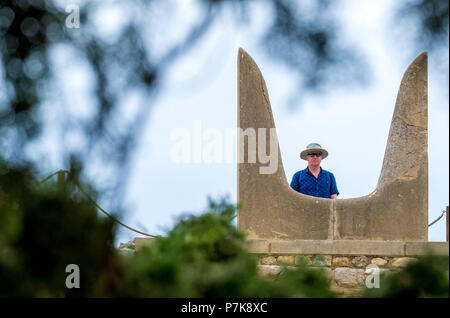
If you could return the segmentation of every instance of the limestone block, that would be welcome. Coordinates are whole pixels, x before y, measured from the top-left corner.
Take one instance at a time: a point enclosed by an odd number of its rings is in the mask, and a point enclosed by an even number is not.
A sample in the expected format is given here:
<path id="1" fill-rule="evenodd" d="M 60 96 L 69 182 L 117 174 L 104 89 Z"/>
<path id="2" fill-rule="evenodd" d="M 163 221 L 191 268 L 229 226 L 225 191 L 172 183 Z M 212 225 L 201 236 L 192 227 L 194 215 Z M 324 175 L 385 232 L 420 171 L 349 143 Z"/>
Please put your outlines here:
<path id="1" fill-rule="evenodd" d="M 310 255 L 296 255 L 294 261 L 295 265 L 300 266 L 309 266 L 313 264 L 313 262 Z"/>
<path id="2" fill-rule="evenodd" d="M 442 255 L 449 255 L 449 242 L 407 242 L 405 245 L 405 256 L 415 256 L 431 254 Z"/>
<path id="3" fill-rule="evenodd" d="M 388 261 L 382 258 L 377 257 L 379 258 L 374 258 L 371 260 L 371 264 L 377 265 L 378 267 L 382 267 L 387 266 L 385 265 L 389 262 Z"/>
<path id="4" fill-rule="evenodd" d="M 120 250 L 118 250 L 121 255 L 125 256 L 129 256 L 134 254 L 136 250 L 124 247 L 121 248 L 118 249 Z"/>
<path id="5" fill-rule="evenodd" d="M 277 258 L 277 262 L 278 264 L 293 265 L 295 264 L 295 261 L 294 256 L 290 255 L 288 256 L 278 256 Z"/>
<path id="6" fill-rule="evenodd" d="M 313 266 L 331 266 L 332 260 L 332 259 L 331 255 L 316 255 L 314 258 Z"/>
<path id="7" fill-rule="evenodd" d="M 378 274 L 381 275 L 385 275 L 390 274 L 399 270 L 395 269 L 383 268 L 378 268 Z M 372 268 L 366 268 L 364 272 L 365 275 L 372 275 L 377 273 L 376 269 Z"/>
<path id="8" fill-rule="evenodd" d="M 250 253 L 261 254 L 265 254 L 269 253 L 269 242 L 266 240 L 247 240 L 247 248 Z"/>
<path id="9" fill-rule="evenodd" d="M 411 263 L 417 261 L 417 258 L 407 257 L 399 257 L 401 258 L 396 258 L 392 259 L 391 264 L 392 267 L 397 268 L 403 268 L 407 266 Z"/>
<path id="10" fill-rule="evenodd" d="M 370 260 L 365 256 L 356 256 L 358 257 L 354 257 L 351 262 L 355 267 L 362 268 L 366 267 L 370 262 Z"/>
<path id="11" fill-rule="evenodd" d="M 259 275 L 265 278 L 276 278 L 279 274 L 281 270 L 281 267 L 276 265 L 257 265 Z"/>
<path id="12" fill-rule="evenodd" d="M 338 267 L 350 267 L 351 265 L 350 261 L 348 257 L 333 257 L 332 260 L 332 265 Z"/>
<path id="13" fill-rule="evenodd" d="M 353 255 L 357 256 L 362 255 L 379 255 L 402 256 L 404 255 L 404 242 L 398 241 L 384 241 L 362 240 L 281 240 L 274 241 L 270 241 L 270 247 L 271 253 L 278 254 L 311 254 L 344 255 Z"/>
<path id="14" fill-rule="evenodd" d="M 263 257 L 260 259 L 260 263 L 263 265 L 276 265 L 277 263 L 277 261 L 275 257 L 273 256 L 265 256 L 267 257 Z"/>
<path id="15" fill-rule="evenodd" d="M 364 270 L 363 269 L 359 269 L 343 267 L 339 267 L 334 270 L 334 279 L 337 284 L 342 287 L 353 287 L 363 285 L 365 280 Z"/>
<path id="16" fill-rule="evenodd" d="M 120 243 L 119 248 L 119 249 L 126 248 L 134 250 L 135 248 L 135 244 L 133 242 L 129 241 L 130 242 Z"/>
<path id="17" fill-rule="evenodd" d="M 136 237 L 133 242 L 135 245 L 135 250 L 137 251 L 144 246 L 147 245 L 151 244 L 153 242 L 154 238 L 149 238 L 145 237 L 145 238 L 140 237 Z"/>

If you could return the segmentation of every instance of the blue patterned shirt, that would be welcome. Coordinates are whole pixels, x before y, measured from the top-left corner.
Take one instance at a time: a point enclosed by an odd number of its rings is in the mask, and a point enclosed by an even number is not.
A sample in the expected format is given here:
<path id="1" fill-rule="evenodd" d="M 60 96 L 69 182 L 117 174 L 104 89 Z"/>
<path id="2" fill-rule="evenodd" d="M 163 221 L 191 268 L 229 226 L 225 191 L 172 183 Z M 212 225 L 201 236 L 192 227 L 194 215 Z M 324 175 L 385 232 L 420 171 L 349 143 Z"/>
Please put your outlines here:
<path id="1" fill-rule="evenodd" d="M 339 194 L 336 183 L 335 177 L 332 173 L 321 168 L 319 174 L 317 178 L 311 173 L 308 168 L 296 172 L 293 177 L 290 185 L 292 189 L 303 194 L 317 197 L 328 198 L 333 194 Z"/>

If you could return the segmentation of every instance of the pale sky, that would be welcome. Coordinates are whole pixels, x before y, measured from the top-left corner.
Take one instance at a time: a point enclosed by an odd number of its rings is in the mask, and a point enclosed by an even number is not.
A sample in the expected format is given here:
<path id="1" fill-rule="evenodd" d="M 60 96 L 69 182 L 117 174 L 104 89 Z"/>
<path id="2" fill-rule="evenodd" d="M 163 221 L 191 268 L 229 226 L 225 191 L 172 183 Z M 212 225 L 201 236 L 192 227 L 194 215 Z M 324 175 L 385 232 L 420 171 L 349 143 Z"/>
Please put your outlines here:
<path id="1" fill-rule="evenodd" d="M 367 195 L 374 190 L 379 177 L 397 93 L 402 76 L 407 67 L 421 52 L 406 45 L 408 37 L 390 24 L 392 7 L 397 1 L 347 1 L 335 13 L 343 24 L 343 35 L 340 40 L 357 46 L 364 52 L 371 69 L 372 82 L 367 86 L 349 89 L 330 89 L 319 96 L 308 96 L 297 103 L 296 111 L 288 109 L 288 101 L 297 88 L 294 73 L 281 63 L 267 57 L 259 43 L 259 36 L 267 25 L 267 9 L 254 3 L 250 7 L 253 13 L 251 24 L 243 27 L 235 22 L 232 10 L 226 10 L 215 23 L 201 43 L 176 63 L 167 74 L 139 145 L 134 154 L 125 203 L 127 212 L 122 221 L 131 226 L 155 235 L 164 234 L 165 230 L 172 227 L 177 217 L 186 212 L 200 213 L 207 207 L 207 195 L 216 198 L 227 195 L 233 203 L 237 200 L 237 186 L 236 163 L 208 164 L 178 164 L 171 161 L 170 155 L 174 142 L 170 137 L 174 129 L 183 128 L 192 131 L 194 121 L 200 121 L 203 128 L 215 128 L 223 132 L 228 128 L 235 128 L 237 123 L 237 54 L 239 46 L 245 49 L 256 61 L 265 79 L 269 93 L 285 171 L 289 184 L 295 172 L 306 167 L 306 161 L 299 159 L 299 153 L 309 142 L 318 142 L 329 151 L 329 157 L 322 161 L 322 167 L 334 173 L 340 193 L 339 198 L 351 198 Z M 437 218 L 448 204 L 449 182 L 449 123 L 448 92 L 437 72 L 439 61 L 429 55 L 429 77 L 428 82 L 429 104 L 428 148 L 429 154 L 429 223 Z M 170 31 L 174 37 L 183 36 L 184 25 L 195 19 L 196 11 L 189 6 L 190 1 L 179 1 L 180 7 L 173 19 L 174 23 Z M 112 6 L 102 13 L 102 20 L 111 23 L 99 23 L 98 30 L 112 35 L 126 16 Z M 445 241 L 445 217 L 429 229 L 429 241 Z M 139 234 L 122 229 L 117 242 L 130 241 Z M 83 83 L 84 90 L 90 85 L 88 80 L 73 80 L 70 84 Z M 161 27 L 161 39 L 152 39 L 156 43 L 164 43 L 165 29 Z M 74 68 L 74 75 L 84 68 Z M 100 202 L 106 209 L 108 202 Z M 84 112 L 80 105 L 77 111 Z"/>

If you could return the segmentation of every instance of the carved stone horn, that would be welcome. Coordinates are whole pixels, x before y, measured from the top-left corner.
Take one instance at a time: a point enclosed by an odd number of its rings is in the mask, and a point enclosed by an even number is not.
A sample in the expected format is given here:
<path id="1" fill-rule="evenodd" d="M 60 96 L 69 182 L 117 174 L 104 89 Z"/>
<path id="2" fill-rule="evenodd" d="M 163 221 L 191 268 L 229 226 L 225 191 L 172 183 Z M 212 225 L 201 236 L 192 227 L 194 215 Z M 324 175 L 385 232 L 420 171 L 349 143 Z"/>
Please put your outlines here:
<path id="1" fill-rule="evenodd" d="M 238 215 L 238 227 L 246 232 L 249 239 L 316 240 L 335 240 L 339 239 L 374 240 L 426 241 L 428 234 L 428 175 L 427 138 L 427 54 L 423 53 L 408 67 L 402 79 L 392 120 L 381 173 L 376 189 L 370 195 L 349 199 L 327 199 L 313 197 L 301 194 L 291 189 L 286 178 L 277 139 L 278 155 L 278 168 L 274 173 L 261 174 L 259 169 L 268 165 L 257 156 L 255 163 L 249 162 L 249 138 L 244 138 L 242 132 L 249 128 L 266 128 L 267 133 L 263 135 L 256 134 L 256 153 L 270 153 L 270 127 L 276 139 L 276 131 L 268 93 L 264 79 L 257 65 L 241 47 L 238 53 L 238 126 L 240 130 L 238 141 L 238 156 L 244 158 L 244 162 L 238 162 L 238 201 L 244 205 Z M 260 143 L 259 138 L 266 138 L 266 143 Z"/>

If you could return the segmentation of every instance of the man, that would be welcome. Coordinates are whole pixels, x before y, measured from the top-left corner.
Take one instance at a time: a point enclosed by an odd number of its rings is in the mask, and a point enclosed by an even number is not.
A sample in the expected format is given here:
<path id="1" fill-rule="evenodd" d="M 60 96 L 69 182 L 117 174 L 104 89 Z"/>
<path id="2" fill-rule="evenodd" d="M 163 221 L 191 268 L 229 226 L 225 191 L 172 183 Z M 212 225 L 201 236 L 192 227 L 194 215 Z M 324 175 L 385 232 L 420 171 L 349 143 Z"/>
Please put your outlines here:
<path id="1" fill-rule="evenodd" d="M 336 199 L 339 194 L 333 173 L 322 169 L 320 165 L 322 160 L 328 156 L 327 150 L 323 149 L 320 144 L 314 143 L 310 143 L 300 154 L 301 158 L 308 161 L 308 165 L 306 169 L 298 171 L 294 175 L 290 185 L 292 189 L 303 194 L 318 197 Z"/>

